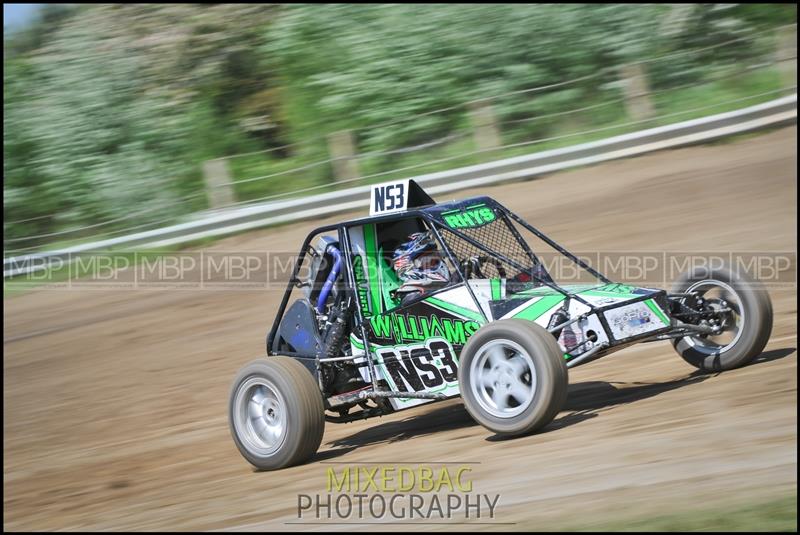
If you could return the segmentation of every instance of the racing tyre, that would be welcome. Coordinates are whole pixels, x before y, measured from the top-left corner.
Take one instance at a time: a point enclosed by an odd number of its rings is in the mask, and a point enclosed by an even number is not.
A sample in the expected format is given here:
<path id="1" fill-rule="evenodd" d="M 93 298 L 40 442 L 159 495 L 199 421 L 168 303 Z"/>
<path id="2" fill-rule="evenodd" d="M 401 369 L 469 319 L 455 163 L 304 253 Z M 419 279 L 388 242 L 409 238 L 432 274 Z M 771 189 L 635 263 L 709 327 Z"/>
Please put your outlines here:
<path id="1" fill-rule="evenodd" d="M 508 319 L 489 323 L 478 330 L 470 339 L 461 352 L 458 374 L 461 394 L 466 409 L 473 419 L 491 431 L 502 436 L 514 436 L 535 432 L 551 422 L 566 401 L 568 382 L 568 373 L 560 347 L 553 336 L 543 328 L 528 320 Z"/>
<path id="2" fill-rule="evenodd" d="M 761 283 L 735 273 L 728 266 L 712 270 L 707 267 L 700 267 L 684 274 L 673 284 L 672 292 L 677 293 L 697 292 L 703 300 L 703 307 L 731 309 L 722 315 L 723 332 L 717 336 L 703 335 L 689 336 L 673 340 L 673 346 L 680 356 L 690 364 L 702 370 L 714 372 L 728 370 L 745 365 L 762 352 L 771 334 L 773 318 L 772 306 L 769 295 Z"/>
<path id="3" fill-rule="evenodd" d="M 229 425 L 234 442 L 245 459 L 260 470 L 274 470 L 305 462 L 316 452 L 322 440 L 325 420 L 322 396 L 318 385 L 310 372 L 297 360 L 282 355 L 253 361 L 240 370 L 233 383 L 229 398 Z"/>

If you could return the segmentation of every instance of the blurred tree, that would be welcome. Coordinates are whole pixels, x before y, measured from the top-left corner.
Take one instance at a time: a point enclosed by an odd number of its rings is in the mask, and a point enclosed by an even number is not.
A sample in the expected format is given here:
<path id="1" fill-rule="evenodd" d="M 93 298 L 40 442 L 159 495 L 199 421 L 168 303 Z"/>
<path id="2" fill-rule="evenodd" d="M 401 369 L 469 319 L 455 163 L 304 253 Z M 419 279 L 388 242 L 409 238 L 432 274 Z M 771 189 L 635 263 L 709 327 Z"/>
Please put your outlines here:
<path id="1" fill-rule="evenodd" d="M 525 140 L 556 134 L 573 116 L 542 120 L 538 117 L 610 100 L 619 92 L 618 65 L 666 54 L 669 59 L 646 64 L 653 90 L 702 81 L 717 69 L 754 63 L 770 49 L 769 39 L 742 39 L 734 45 L 678 55 L 672 53 L 713 46 L 796 19 L 796 6 L 732 4 L 663 5 L 589 4 L 97 4 L 48 7 L 30 28 L 4 39 L 4 198 L 6 247 L 38 245 L 63 235 L 25 242 L 7 242 L 18 237 L 88 227 L 86 235 L 154 221 L 204 206 L 200 166 L 205 159 L 302 143 L 264 156 L 255 166 L 263 174 L 325 158 L 325 134 L 344 129 L 355 130 L 360 151 L 384 151 L 423 143 L 470 130 L 465 103 L 475 98 L 512 93 L 491 103 L 501 122 L 518 121 L 512 132 Z M 390 169 L 398 155 L 392 154 L 376 166 Z M 326 179 L 325 170 L 317 167 L 311 180 Z M 603 112 L 592 113 L 590 119 L 605 121 Z M 117 222 L 104 228 L 92 227 L 103 221 Z M 524 89 L 553 85 L 531 94 Z M 197 200 L 178 202 L 192 193 Z"/>
<path id="2" fill-rule="evenodd" d="M 272 29 L 267 52 L 275 56 L 284 83 L 292 87 L 285 103 L 298 138 L 314 132 L 383 124 L 400 118 L 460 104 L 470 99 L 555 83 L 592 74 L 603 66 L 641 55 L 652 41 L 663 6 L 639 6 L 636 10 L 624 5 L 589 6 L 573 5 L 475 4 L 461 5 L 337 5 L 289 5 Z M 368 147 L 391 147 L 412 144 L 445 134 L 463 125 L 463 109 L 452 113 L 418 118 L 387 129 L 369 127 L 362 137 Z M 499 102 L 501 114 L 507 118 L 553 108 L 556 103 L 576 102 L 597 87 L 597 79 L 570 87 L 561 96 L 555 93 L 545 98 L 522 96 Z M 641 41 L 636 47 L 631 44 L 634 37 Z"/>
<path id="3" fill-rule="evenodd" d="M 183 179 L 205 159 L 258 148 L 260 132 L 255 135 L 238 126 L 240 104 L 252 95 L 269 88 L 271 80 L 258 52 L 264 41 L 264 29 L 275 10 L 270 6 L 246 5 L 183 5 L 97 5 L 69 11 L 43 11 L 42 19 L 21 37 L 23 41 L 5 40 L 4 99 L 4 208 L 7 221 L 40 217 L 21 225 L 4 225 L 6 239 L 40 233 L 44 226 L 55 232 L 83 226 L 88 222 L 121 220 L 117 228 L 150 221 L 190 209 L 191 205 L 177 205 Z M 280 134 L 273 129 L 266 134 L 272 138 Z M 40 218 L 57 212 L 58 218 Z"/>

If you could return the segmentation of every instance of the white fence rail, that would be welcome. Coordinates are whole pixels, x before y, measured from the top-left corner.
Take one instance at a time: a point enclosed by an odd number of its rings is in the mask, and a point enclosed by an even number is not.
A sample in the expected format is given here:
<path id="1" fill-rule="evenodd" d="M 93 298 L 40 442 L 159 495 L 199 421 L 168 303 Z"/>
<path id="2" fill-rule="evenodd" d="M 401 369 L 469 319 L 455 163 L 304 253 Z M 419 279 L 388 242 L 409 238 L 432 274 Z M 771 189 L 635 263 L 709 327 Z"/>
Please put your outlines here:
<path id="1" fill-rule="evenodd" d="M 752 130 L 797 122 L 797 93 L 765 103 L 737 110 L 577 145 L 465 167 L 412 177 L 428 191 L 434 194 L 517 179 L 530 178 L 555 171 L 709 140 Z M 342 190 L 292 199 L 245 206 L 184 223 L 46 252 L 22 255 L 4 259 L 4 278 L 44 270 L 53 262 L 64 263 L 71 254 L 94 251 L 105 251 L 122 246 L 127 248 L 162 247 L 249 230 L 270 225 L 323 216 L 368 207 L 369 184 Z"/>

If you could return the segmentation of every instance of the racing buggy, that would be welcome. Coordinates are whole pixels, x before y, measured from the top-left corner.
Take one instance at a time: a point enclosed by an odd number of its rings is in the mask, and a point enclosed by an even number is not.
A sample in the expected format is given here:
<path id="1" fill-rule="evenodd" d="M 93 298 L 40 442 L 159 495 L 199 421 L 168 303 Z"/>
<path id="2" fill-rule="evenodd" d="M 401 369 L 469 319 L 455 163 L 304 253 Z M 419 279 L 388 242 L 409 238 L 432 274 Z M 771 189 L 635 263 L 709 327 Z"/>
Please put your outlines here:
<path id="1" fill-rule="evenodd" d="M 315 229 L 307 236 L 297 257 L 273 325 L 266 338 L 266 358 L 255 360 L 239 371 L 230 390 L 229 419 L 233 439 L 244 458 L 258 469 L 273 470 L 304 462 L 314 455 L 321 443 L 325 422 L 340 423 L 368 418 L 460 395 L 470 416 L 496 435 L 513 436 L 535 432 L 550 423 L 566 402 L 569 368 L 588 363 L 633 344 L 669 340 L 682 359 L 705 372 L 727 370 L 746 364 L 763 351 L 772 329 L 772 306 L 764 286 L 727 268 L 695 267 L 677 279 L 670 291 L 615 283 L 493 199 L 483 196 L 437 204 L 412 179 L 372 186 L 370 216 Z M 427 285 L 411 284 L 413 292 L 401 292 L 409 283 L 397 274 L 397 253 L 411 236 L 427 236 L 448 274 Z M 584 276 L 575 283 L 559 284 L 522 235 L 542 241 Z"/>

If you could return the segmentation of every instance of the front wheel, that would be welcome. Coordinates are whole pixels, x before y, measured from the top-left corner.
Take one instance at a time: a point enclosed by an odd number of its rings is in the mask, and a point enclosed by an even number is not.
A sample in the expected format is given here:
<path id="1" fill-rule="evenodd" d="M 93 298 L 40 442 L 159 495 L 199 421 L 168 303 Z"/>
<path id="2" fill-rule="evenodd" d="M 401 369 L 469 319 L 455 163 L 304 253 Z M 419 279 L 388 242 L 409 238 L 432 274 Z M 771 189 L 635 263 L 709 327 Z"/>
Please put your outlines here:
<path id="1" fill-rule="evenodd" d="M 253 361 L 240 370 L 233 382 L 229 398 L 229 425 L 234 442 L 244 458 L 257 468 L 263 470 L 275 470 L 304 462 L 316 452 L 321 442 L 324 429 L 324 407 L 319 387 L 309 371 L 297 360 L 282 355 Z"/>
<path id="2" fill-rule="evenodd" d="M 508 319 L 490 323 L 482 327 L 474 334 L 461 352 L 458 375 L 462 399 L 469 414 L 480 424 L 499 435 L 514 436 L 535 432 L 551 422 L 563 406 L 566 399 L 568 383 L 568 374 L 561 349 L 552 334 L 533 322 L 516 319 Z"/>
<path id="3" fill-rule="evenodd" d="M 762 284 L 735 272 L 728 267 L 713 269 L 701 267 L 684 274 L 675 282 L 672 289 L 673 293 L 690 293 L 696 296 L 684 298 L 692 301 L 695 306 L 712 312 L 719 310 L 713 326 L 720 326 L 722 330 L 719 335 L 696 335 L 675 339 L 673 345 L 678 354 L 690 364 L 704 371 L 725 371 L 745 365 L 762 352 L 771 334 L 773 314 L 770 298 Z"/>

